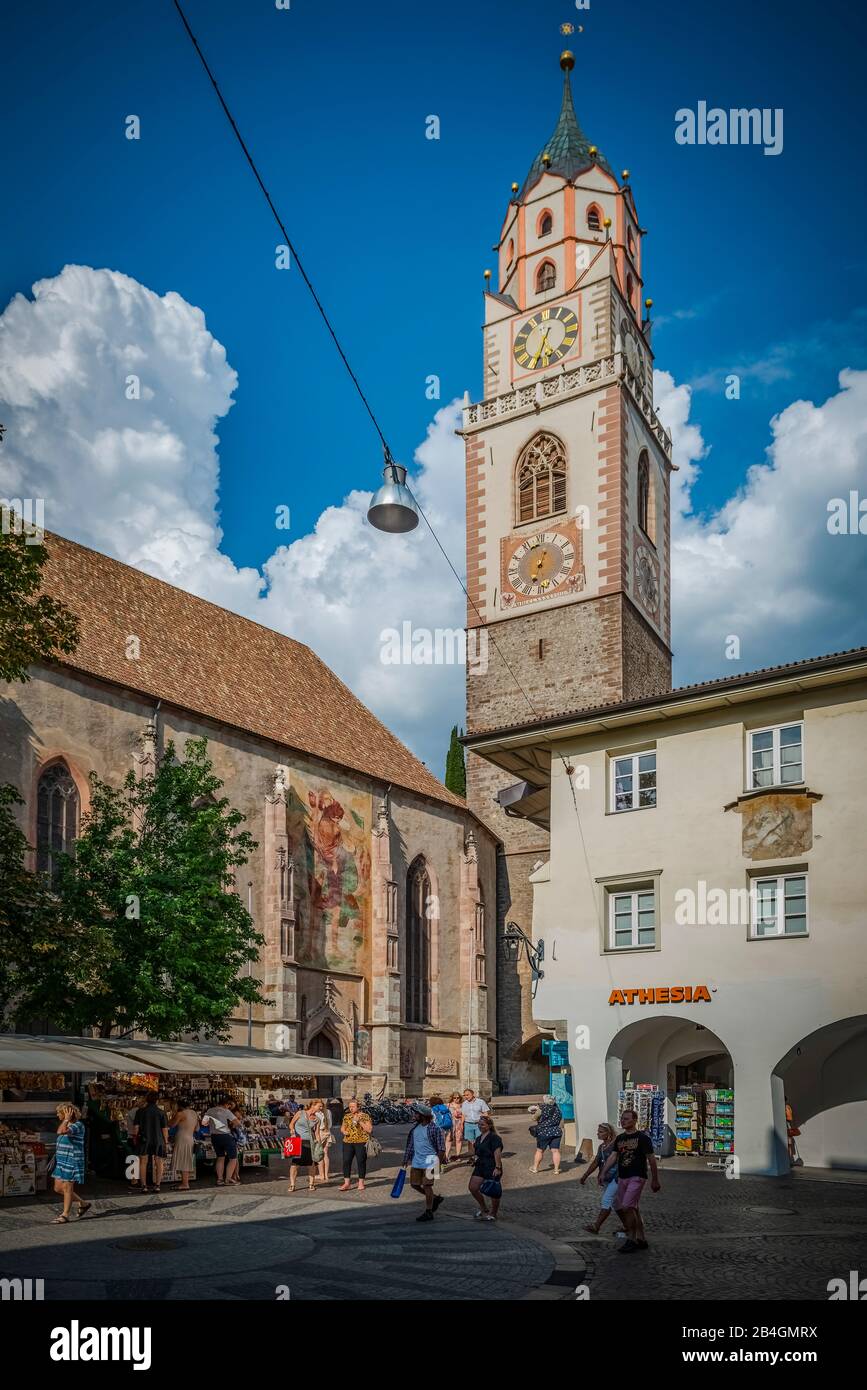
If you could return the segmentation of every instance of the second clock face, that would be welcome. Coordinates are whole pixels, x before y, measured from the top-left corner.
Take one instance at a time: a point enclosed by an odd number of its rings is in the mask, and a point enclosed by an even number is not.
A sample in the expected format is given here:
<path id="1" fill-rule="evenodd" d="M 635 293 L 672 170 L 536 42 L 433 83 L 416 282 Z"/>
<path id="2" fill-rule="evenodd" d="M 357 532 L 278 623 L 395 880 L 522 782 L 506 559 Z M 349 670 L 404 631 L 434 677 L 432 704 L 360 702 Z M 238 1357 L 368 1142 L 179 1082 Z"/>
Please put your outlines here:
<path id="1" fill-rule="evenodd" d="M 576 342 L 578 331 L 578 320 L 574 311 L 562 305 L 555 308 L 540 310 L 524 323 L 516 336 L 513 350 L 516 362 L 529 371 L 547 366 L 559 360 L 569 352 Z"/>
<path id="2" fill-rule="evenodd" d="M 575 548 L 568 537 L 552 530 L 527 538 L 512 554 L 507 571 L 509 584 L 516 592 L 528 597 L 539 597 L 557 590 L 570 575 L 575 561 Z"/>

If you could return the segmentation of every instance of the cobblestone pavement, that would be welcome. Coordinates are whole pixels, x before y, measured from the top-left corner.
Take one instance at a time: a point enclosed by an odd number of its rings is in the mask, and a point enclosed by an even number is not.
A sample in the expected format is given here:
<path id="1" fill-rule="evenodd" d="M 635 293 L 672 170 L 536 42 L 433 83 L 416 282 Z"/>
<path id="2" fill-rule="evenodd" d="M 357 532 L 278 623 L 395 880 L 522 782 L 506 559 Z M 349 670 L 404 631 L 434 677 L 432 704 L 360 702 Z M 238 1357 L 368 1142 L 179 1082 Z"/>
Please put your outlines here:
<path id="1" fill-rule="evenodd" d="M 576 1284 L 585 1282 L 593 1299 L 826 1300 L 828 1280 L 858 1268 L 867 1240 L 867 1184 L 790 1178 L 726 1180 L 721 1174 L 664 1164 L 661 1194 L 647 1194 L 643 1206 L 651 1248 L 646 1254 L 619 1257 L 613 1215 L 599 1238 L 582 1231 L 597 1209 L 598 1188 L 579 1184 L 580 1169 L 565 1164 L 562 1175 L 528 1173 L 532 1148 L 524 1116 L 501 1120 L 506 1156 L 506 1190 L 499 1224 L 475 1222 L 464 1165 L 445 1172 L 439 1189 L 447 1199 L 434 1223 L 417 1224 L 422 1202 L 408 1188 L 397 1203 L 388 1197 L 406 1129 L 378 1128 L 386 1151 L 373 1165 L 366 1193 L 336 1194 L 339 1179 L 309 1195 L 301 1177 L 295 1195 L 287 1195 L 284 1171 L 246 1175 L 240 1188 L 216 1189 L 208 1177 L 189 1196 L 166 1188 L 160 1196 L 138 1196 L 115 1183 L 89 1183 L 95 1206 L 85 1218 L 57 1228 L 49 1224 L 57 1206 L 51 1197 L 13 1199 L 0 1204 L 0 1277 L 44 1278 L 46 1299 L 275 1299 L 279 1286 L 292 1299 L 500 1299 L 573 1297 Z"/>

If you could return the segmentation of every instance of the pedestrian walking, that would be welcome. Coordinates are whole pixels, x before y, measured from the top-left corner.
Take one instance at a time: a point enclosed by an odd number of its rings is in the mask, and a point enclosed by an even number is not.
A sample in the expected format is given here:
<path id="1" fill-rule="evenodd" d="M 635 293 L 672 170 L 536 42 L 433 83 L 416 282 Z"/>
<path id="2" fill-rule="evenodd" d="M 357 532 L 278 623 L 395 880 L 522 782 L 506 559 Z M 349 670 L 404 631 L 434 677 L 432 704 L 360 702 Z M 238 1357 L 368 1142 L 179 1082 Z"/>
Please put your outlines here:
<path id="1" fill-rule="evenodd" d="M 350 1189 L 353 1163 L 357 1165 L 358 1177 L 356 1187 L 359 1192 L 365 1189 L 368 1141 L 372 1133 L 373 1125 L 370 1116 L 361 1110 L 358 1100 L 354 1098 L 348 1102 L 348 1107 L 341 1121 L 343 1182 L 338 1191 L 346 1191 Z"/>
<path id="2" fill-rule="evenodd" d="M 439 1094 L 431 1095 L 429 1102 L 435 1122 L 443 1132 L 445 1143 L 444 1162 L 448 1163 L 450 1154 L 453 1124 L 452 1114 L 449 1106 Z"/>
<path id="3" fill-rule="evenodd" d="M 57 1133 L 53 1175 L 55 1192 L 63 1197 L 63 1212 L 53 1219 L 52 1224 L 68 1224 L 73 1200 L 77 1200 L 79 1217 L 83 1217 L 92 1205 L 75 1186 L 82 1187 L 85 1180 L 85 1129 L 80 1110 L 70 1103 L 64 1102 L 56 1106 L 56 1112 L 59 1122 Z"/>
<path id="4" fill-rule="evenodd" d="M 200 1117 L 189 1101 L 184 1101 L 176 1113 L 174 1119 L 175 1133 L 173 1139 L 173 1170 L 180 1175 L 179 1191 L 190 1191 L 190 1177 L 194 1170 L 194 1134 L 200 1124 Z"/>
<path id="5" fill-rule="evenodd" d="M 309 1108 L 298 1107 L 290 1118 L 290 1135 L 301 1139 L 301 1154 L 290 1157 L 290 1175 L 288 1191 L 293 1194 L 296 1189 L 298 1168 L 306 1168 L 308 1177 L 308 1190 L 312 1192 L 315 1188 L 316 1168 L 321 1160 L 322 1151 L 318 1140 L 315 1136 L 315 1109 L 312 1118 Z"/>
<path id="6" fill-rule="evenodd" d="M 308 1108 L 308 1115 L 313 1126 L 314 1138 L 321 1145 L 322 1151 L 321 1161 L 317 1165 L 317 1175 L 324 1184 L 330 1180 L 330 1149 L 334 1142 L 332 1117 L 329 1109 L 323 1099 L 315 1099 Z"/>
<path id="7" fill-rule="evenodd" d="M 142 1192 L 146 1193 L 150 1190 L 159 1193 L 168 1146 L 168 1122 L 165 1112 L 159 1105 L 159 1095 L 155 1092 L 150 1092 L 143 1107 L 137 1113 L 134 1127 L 138 1153 Z"/>
<path id="8" fill-rule="evenodd" d="M 618 1188 L 613 1203 L 621 1218 L 628 1237 L 620 1246 L 620 1253 L 634 1253 L 648 1248 L 639 1205 L 650 1167 L 651 1191 L 658 1192 L 660 1188 L 657 1165 L 650 1136 L 637 1128 L 637 1112 L 627 1109 L 621 1115 L 622 1132 L 614 1139 L 614 1150 L 605 1161 L 601 1175 L 605 1180 L 616 1162 L 618 1170 Z"/>
<path id="9" fill-rule="evenodd" d="M 463 1093 L 461 1108 L 464 1122 L 463 1136 L 468 1141 L 471 1157 L 473 1152 L 473 1142 L 480 1137 L 481 1132 L 479 1123 L 482 1115 L 488 1113 L 489 1107 L 483 1098 L 477 1096 L 471 1088 L 466 1088 Z"/>
<path id="10" fill-rule="evenodd" d="M 416 1102 L 412 1107 L 415 1119 L 407 1137 L 402 1168 L 410 1167 L 410 1184 L 425 1200 L 425 1210 L 416 1220 L 431 1222 L 436 1211 L 444 1199 L 440 1194 L 434 1194 L 434 1181 L 445 1150 L 444 1133 L 435 1122 L 430 1107 L 421 1102 Z"/>
<path id="11" fill-rule="evenodd" d="M 238 1185 L 238 1120 L 232 1108 L 224 1101 L 210 1107 L 203 1117 L 203 1123 L 207 1125 L 216 1157 L 216 1186 Z"/>
<path id="12" fill-rule="evenodd" d="M 538 1174 L 546 1150 L 550 1149 L 555 1174 L 559 1174 L 561 1161 L 560 1148 L 562 1137 L 562 1113 L 553 1096 L 548 1094 L 543 1097 L 541 1109 L 535 1125 L 536 1150 L 531 1172 Z"/>
<path id="13" fill-rule="evenodd" d="M 453 1121 L 451 1136 L 446 1137 L 446 1156 L 448 1160 L 452 1143 L 455 1148 L 455 1160 L 461 1157 L 464 1133 L 464 1120 L 462 1108 L 462 1095 L 458 1092 L 453 1092 L 449 1098 L 449 1108 Z"/>
<path id="14" fill-rule="evenodd" d="M 492 1222 L 497 1219 L 502 1193 L 502 1140 L 496 1130 L 493 1117 L 489 1112 L 480 1116 L 480 1137 L 473 1142 L 474 1166 L 469 1182 L 469 1190 L 480 1208 L 474 1219 Z M 485 1202 L 488 1195 L 491 1202 L 490 1210 Z"/>
<path id="15" fill-rule="evenodd" d="M 598 1234 L 608 1217 L 612 1209 L 618 1186 L 618 1172 L 614 1144 L 617 1136 L 614 1127 L 607 1123 L 601 1123 L 597 1128 L 598 1147 L 593 1159 L 581 1176 L 580 1183 L 582 1187 L 595 1171 L 600 1191 L 600 1209 L 594 1223 L 585 1225 L 584 1229 L 593 1234 Z M 607 1159 L 613 1152 L 615 1156 L 615 1163 L 603 1180 L 603 1169 Z M 618 1213 L 623 1223 L 622 1214 Z"/>

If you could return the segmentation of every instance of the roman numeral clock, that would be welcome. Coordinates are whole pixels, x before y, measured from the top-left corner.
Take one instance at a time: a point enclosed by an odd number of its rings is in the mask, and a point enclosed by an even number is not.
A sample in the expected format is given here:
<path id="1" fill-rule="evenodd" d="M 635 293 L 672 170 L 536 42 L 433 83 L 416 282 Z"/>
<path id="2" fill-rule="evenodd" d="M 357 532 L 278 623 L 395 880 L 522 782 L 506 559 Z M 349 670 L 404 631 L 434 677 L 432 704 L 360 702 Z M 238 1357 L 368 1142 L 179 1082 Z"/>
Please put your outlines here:
<path id="1" fill-rule="evenodd" d="M 574 350 L 578 333 L 579 325 L 577 316 L 573 309 L 565 305 L 539 310 L 523 323 L 514 340 L 513 352 L 515 360 L 519 366 L 531 371 L 554 364 Z"/>
<path id="2" fill-rule="evenodd" d="M 529 535 L 503 538 L 501 542 L 501 608 L 506 609 L 538 600 L 555 598 L 584 588 L 584 574 L 580 532 L 574 521 L 566 521 Z"/>

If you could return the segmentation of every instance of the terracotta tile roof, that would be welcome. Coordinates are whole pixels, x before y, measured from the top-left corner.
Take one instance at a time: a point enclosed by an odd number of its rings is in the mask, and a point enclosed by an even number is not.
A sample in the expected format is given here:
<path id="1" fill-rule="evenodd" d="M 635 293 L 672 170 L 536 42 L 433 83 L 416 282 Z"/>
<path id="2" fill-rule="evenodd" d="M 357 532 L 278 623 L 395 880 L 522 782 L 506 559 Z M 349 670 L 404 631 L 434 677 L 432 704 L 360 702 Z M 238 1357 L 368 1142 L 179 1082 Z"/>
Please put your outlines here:
<path id="1" fill-rule="evenodd" d="M 370 712 L 309 647 L 79 544 L 46 532 L 49 559 L 44 571 L 44 589 L 66 602 L 81 620 L 81 641 L 75 653 L 58 661 L 62 665 L 295 749 L 400 786 L 467 811 L 466 802 L 452 793 Z M 140 637 L 141 659 L 128 661 L 125 652 L 129 635 Z"/>
<path id="2" fill-rule="evenodd" d="M 802 675 L 814 674 L 852 664 L 867 665 L 867 645 L 794 662 L 761 668 L 752 671 L 673 688 L 663 693 L 631 700 L 581 707 L 550 718 L 543 716 L 511 726 L 493 726 L 464 735 L 460 742 L 471 746 L 475 741 L 492 735 L 556 727 L 570 722 L 590 721 L 598 717 L 647 709 L 695 696 L 723 693 L 729 689 L 745 688 L 777 679 L 783 680 Z"/>

